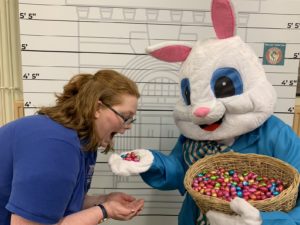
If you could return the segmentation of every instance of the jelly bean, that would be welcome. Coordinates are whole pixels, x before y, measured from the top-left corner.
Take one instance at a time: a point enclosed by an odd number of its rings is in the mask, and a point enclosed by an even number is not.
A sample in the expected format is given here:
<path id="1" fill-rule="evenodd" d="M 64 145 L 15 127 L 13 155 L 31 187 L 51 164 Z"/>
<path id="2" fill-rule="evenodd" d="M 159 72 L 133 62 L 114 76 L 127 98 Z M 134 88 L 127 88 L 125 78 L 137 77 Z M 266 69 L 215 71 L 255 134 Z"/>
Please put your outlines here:
<path id="1" fill-rule="evenodd" d="M 220 183 L 216 183 L 215 186 L 216 187 L 220 187 L 222 185 Z"/>
<path id="2" fill-rule="evenodd" d="M 249 192 L 253 193 L 257 190 L 255 188 L 251 188 L 250 187 Z"/>
<path id="3" fill-rule="evenodd" d="M 243 185 L 246 186 L 250 185 L 249 184 L 247 181 L 243 181 Z"/>
<path id="4" fill-rule="evenodd" d="M 210 189 L 211 189 L 215 186 L 210 185 L 205 186 Z"/>
<path id="5" fill-rule="evenodd" d="M 251 193 L 249 197 L 253 200 L 256 200 L 257 199 L 256 195 L 252 194 Z"/>
<path id="6" fill-rule="evenodd" d="M 238 178 L 240 181 L 244 181 L 244 177 L 240 175 L 239 177 L 238 175 Z"/>
<path id="7" fill-rule="evenodd" d="M 267 198 L 265 195 L 262 195 L 261 198 L 261 200 L 263 200 Z"/>
<path id="8" fill-rule="evenodd" d="M 279 192 L 282 192 L 284 188 L 283 184 L 282 186 L 281 184 L 279 187 L 278 185 Z"/>
<path id="9" fill-rule="evenodd" d="M 243 194 L 245 196 L 255 195 L 254 194 L 254 192 L 244 191 Z"/>
<path id="10" fill-rule="evenodd" d="M 255 200 L 261 200 L 263 198 L 259 195 L 256 195 L 256 199 L 252 199 Z"/>
<path id="11" fill-rule="evenodd" d="M 231 192 L 235 192 L 236 190 L 236 188 L 235 187 L 231 187 L 230 190 Z"/>
<path id="12" fill-rule="evenodd" d="M 223 192 L 222 191 L 218 191 L 220 192 L 217 192 L 217 197 L 222 197 L 223 196 Z"/>
<path id="13" fill-rule="evenodd" d="M 237 194 L 238 197 L 242 198 L 243 196 L 243 192 L 242 191 L 238 191 Z"/>
<path id="14" fill-rule="evenodd" d="M 268 190 L 266 187 L 259 187 L 259 191 L 260 189 L 261 191 L 266 193 Z"/>
<path id="15" fill-rule="evenodd" d="M 267 192 L 266 195 L 267 197 L 271 197 L 272 195 L 272 193 L 271 192 Z"/>

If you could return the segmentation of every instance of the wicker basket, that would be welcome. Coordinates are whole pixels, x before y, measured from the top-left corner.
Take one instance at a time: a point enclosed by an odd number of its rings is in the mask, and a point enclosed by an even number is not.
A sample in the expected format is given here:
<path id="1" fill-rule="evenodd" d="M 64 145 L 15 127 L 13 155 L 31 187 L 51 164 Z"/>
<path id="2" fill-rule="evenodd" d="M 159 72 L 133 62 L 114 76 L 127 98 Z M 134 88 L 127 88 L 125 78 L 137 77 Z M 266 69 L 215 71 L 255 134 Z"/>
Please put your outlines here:
<path id="1" fill-rule="evenodd" d="M 259 176 L 265 176 L 269 178 L 275 178 L 283 181 L 285 188 L 279 195 L 263 200 L 249 200 L 248 202 L 261 211 L 290 211 L 295 206 L 298 193 L 299 177 L 299 173 L 295 168 L 284 162 L 278 159 L 264 155 L 252 154 L 243 154 L 231 152 L 219 154 L 204 157 L 193 164 L 188 170 L 185 176 L 184 183 L 186 189 L 203 213 L 205 213 L 209 210 L 214 210 L 229 214 L 234 214 L 234 212 L 230 209 L 229 202 L 219 198 L 205 195 L 198 192 L 192 188 L 192 183 L 195 176 L 204 170 L 211 171 L 221 168 L 228 170 L 232 169 L 240 173 L 252 171 Z"/>

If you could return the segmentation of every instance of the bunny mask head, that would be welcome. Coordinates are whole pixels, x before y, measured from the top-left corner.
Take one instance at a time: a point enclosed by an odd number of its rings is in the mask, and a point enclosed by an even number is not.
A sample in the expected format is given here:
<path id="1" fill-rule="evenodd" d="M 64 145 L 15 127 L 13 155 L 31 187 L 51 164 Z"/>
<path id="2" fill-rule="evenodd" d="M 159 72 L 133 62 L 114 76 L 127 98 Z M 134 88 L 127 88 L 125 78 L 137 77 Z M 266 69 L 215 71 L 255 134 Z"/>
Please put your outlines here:
<path id="1" fill-rule="evenodd" d="M 175 122 L 181 133 L 187 137 L 196 140 L 222 140 L 231 139 L 253 130 L 261 125 L 273 112 L 276 100 L 276 94 L 274 89 L 267 79 L 263 68 L 257 57 L 247 44 L 242 41 L 240 37 L 234 35 L 235 25 L 233 13 L 229 0 L 212 0 L 212 19 L 217 38 L 204 41 L 205 42 L 197 42 L 194 46 L 180 42 L 167 42 L 148 47 L 147 52 L 157 59 L 169 62 L 182 62 L 181 68 L 178 74 L 180 78 L 181 96 L 174 109 L 174 116 Z"/>

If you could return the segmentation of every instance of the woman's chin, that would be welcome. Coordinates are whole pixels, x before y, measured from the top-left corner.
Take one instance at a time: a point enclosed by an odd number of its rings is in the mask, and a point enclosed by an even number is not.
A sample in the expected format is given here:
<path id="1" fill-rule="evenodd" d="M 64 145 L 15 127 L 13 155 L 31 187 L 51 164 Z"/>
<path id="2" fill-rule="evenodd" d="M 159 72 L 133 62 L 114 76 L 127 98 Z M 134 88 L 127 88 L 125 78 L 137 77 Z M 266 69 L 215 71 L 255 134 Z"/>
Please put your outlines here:
<path id="1" fill-rule="evenodd" d="M 108 137 L 101 140 L 100 145 L 102 148 L 105 148 L 109 146 L 109 145 L 112 146 L 113 146 L 114 142 L 114 140 L 113 142 L 114 135 L 110 135 L 112 136 L 108 136 Z"/>
<path id="2" fill-rule="evenodd" d="M 108 146 L 109 142 L 103 141 L 100 143 L 100 147 L 105 148 Z"/>
<path id="3" fill-rule="evenodd" d="M 104 140 L 101 142 L 101 146 L 105 148 L 106 147 L 109 145 L 112 145 L 113 141 L 111 138 L 106 139 L 108 140 Z"/>

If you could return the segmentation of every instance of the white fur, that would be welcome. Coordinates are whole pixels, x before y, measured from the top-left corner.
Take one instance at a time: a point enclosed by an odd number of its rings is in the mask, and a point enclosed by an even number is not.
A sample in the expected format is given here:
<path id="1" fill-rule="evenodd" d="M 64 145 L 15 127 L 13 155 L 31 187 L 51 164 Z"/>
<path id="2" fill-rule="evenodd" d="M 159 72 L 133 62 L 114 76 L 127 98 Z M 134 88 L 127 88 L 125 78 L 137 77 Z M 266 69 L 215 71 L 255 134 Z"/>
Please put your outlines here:
<path id="1" fill-rule="evenodd" d="M 237 215 L 228 215 L 220 212 L 214 211 L 208 211 L 206 215 L 211 225 L 260 225 L 262 224 L 262 220 L 261 220 L 259 211 L 242 198 L 235 198 L 230 202 L 230 206 L 233 211 L 237 213 Z"/>
<path id="2" fill-rule="evenodd" d="M 121 154 L 113 153 L 109 158 L 108 162 L 110 166 L 113 173 L 117 175 L 123 176 L 127 176 L 134 175 L 147 171 L 150 167 L 153 161 L 153 155 L 150 150 L 142 149 L 137 149 L 129 152 L 132 152 L 133 152 L 140 157 L 140 161 L 138 162 L 124 160 L 121 156 L 123 154 L 129 153 L 127 152 L 122 152 Z"/>

